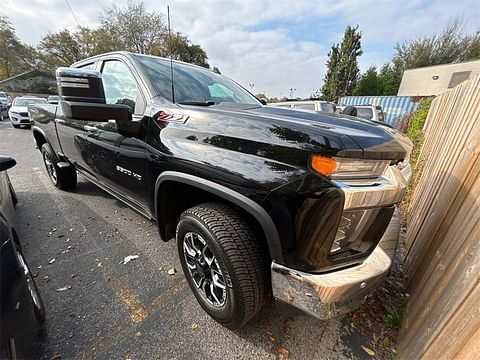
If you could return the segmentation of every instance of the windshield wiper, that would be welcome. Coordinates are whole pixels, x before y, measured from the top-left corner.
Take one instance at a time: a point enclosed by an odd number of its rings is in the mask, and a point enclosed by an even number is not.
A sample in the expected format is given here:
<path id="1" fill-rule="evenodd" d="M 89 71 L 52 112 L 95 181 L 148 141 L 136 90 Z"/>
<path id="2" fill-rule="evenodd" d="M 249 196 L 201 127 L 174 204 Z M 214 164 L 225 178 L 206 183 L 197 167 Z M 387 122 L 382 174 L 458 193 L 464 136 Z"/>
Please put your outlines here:
<path id="1" fill-rule="evenodd" d="M 183 102 L 177 102 L 177 104 L 184 105 L 204 106 L 211 106 L 217 104 L 213 101 L 187 101 Z"/>

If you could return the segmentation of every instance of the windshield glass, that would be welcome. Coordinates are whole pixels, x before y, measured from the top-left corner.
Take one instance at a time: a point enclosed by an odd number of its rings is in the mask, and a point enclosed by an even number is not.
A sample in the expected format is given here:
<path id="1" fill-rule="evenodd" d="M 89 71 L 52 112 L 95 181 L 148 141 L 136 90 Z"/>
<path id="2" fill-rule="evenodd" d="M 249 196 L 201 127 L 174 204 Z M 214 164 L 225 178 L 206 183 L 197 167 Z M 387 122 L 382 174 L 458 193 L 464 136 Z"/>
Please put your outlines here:
<path id="1" fill-rule="evenodd" d="M 203 103 L 212 102 L 216 104 L 223 102 L 229 102 L 247 104 L 261 105 L 261 103 L 253 96 L 234 82 L 224 76 L 209 70 L 186 64 L 173 62 L 173 71 L 175 98 L 175 103 Z M 170 64 L 170 60 L 149 56 L 136 55 L 138 62 L 143 66 L 151 81 L 156 93 L 169 100 L 172 100 L 172 94 Z"/>
<path id="2" fill-rule="evenodd" d="M 33 98 L 16 98 L 13 105 L 18 106 L 26 106 L 36 104 L 44 104 L 48 102 L 44 99 L 40 98 L 35 99 Z"/>
<path id="3" fill-rule="evenodd" d="M 363 108 L 357 107 L 357 116 L 368 120 L 372 120 L 373 118 L 373 112 L 371 108 Z"/>

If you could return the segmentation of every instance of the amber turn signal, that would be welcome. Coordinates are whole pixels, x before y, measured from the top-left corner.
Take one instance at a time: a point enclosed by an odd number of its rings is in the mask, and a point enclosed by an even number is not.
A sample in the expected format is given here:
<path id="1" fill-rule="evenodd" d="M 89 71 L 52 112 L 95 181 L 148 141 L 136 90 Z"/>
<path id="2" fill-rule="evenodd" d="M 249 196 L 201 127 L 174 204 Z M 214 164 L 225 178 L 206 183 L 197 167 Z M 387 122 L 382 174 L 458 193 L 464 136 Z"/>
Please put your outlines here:
<path id="1" fill-rule="evenodd" d="M 335 159 L 331 158 L 324 157 L 316 155 L 311 156 L 311 168 L 317 172 L 321 174 L 326 176 L 330 175 L 336 170 L 337 166 Z"/>

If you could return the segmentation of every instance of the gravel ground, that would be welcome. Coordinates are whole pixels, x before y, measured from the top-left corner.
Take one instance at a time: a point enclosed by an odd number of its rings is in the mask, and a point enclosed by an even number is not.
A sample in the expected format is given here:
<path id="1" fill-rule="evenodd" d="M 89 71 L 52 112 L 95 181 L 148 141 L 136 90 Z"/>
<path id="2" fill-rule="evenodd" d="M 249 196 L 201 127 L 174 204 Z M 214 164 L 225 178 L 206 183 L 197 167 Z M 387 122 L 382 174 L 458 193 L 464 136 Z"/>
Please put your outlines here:
<path id="1" fill-rule="evenodd" d="M 181 270 L 174 240 L 164 243 L 159 239 L 155 225 L 81 177 L 75 192 L 61 192 L 51 184 L 44 169 L 40 153 L 34 146 L 31 131 L 27 129 L 14 129 L 9 122 L 3 120 L 0 124 L 0 153 L 16 158 L 18 165 L 9 172 L 19 199 L 18 212 L 18 225 L 25 256 L 36 276 L 36 281 L 47 308 L 47 333 L 42 352 L 42 359 L 50 359 L 58 354 L 62 359 L 169 359 L 173 358 L 246 359 L 333 359 L 370 358 L 360 347 L 369 340 L 351 329 L 349 315 L 328 321 L 320 321 L 306 317 L 294 317 L 268 304 L 255 319 L 238 331 L 231 331 L 219 325 L 205 314 L 190 291 Z M 138 258 L 124 265 L 122 261 L 127 255 L 138 255 Z M 168 270 L 173 268 L 180 270 L 173 275 L 168 275 Z"/>

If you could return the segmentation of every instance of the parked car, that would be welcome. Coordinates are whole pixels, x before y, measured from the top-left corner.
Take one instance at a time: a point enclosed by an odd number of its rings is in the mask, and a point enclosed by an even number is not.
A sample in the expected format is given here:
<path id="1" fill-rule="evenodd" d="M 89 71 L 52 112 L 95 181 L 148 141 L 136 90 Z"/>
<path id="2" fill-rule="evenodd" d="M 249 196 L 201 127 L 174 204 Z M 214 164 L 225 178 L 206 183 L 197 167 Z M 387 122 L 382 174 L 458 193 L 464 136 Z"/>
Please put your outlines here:
<path id="1" fill-rule="evenodd" d="M 356 116 L 367 120 L 371 120 L 376 121 L 385 122 L 385 118 L 384 113 L 381 106 L 363 105 L 351 105 L 347 106 L 343 105 L 337 105 L 335 113 L 343 114 L 346 108 L 355 107 L 356 111 Z"/>
<path id="2" fill-rule="evenodd" d="M 12 100 L 11 96 L 6 93 L 7 92 L 0 91 L 0 104 L 3 104 L 10 108 L 12 101 Z"/>
<path id="3" fill-rule="evenodd" d="M 406 183 L 397 165 L 409 157 L 409 150 L 403 146 L 404 135 L 383 125 L 320 113 L 262 105 L 252 94 L 221 74 L 193 65 L 152 56 L 120 52 L 97 55 L 56 71 L 60 101 L 59 106 L 37 105 L 29 107 L 34 123 L 32 132 L 51 182 L 60 189 L 69 190 L 75 187 L 78 173 L 158 224 L 160 237 L 165 241 L 176 237 L 180 262 L 191 289 L 203 310 L 227 328 L 237 328 L 251 319 L 260 309 L 270 293 L 278 300 L 318 318 L 323 319 L 354 310 L 388 273 L 399 237 L 399 224 L 391 218 L 405 191 Z"/>
<path id="4" fill-rule="evenodd" d="M 59 100 L 59 96 L 57 95 L 49 95 L 47 99 L 48 103 L 53 104 L 58 104 Z"/>
<path id="5" fill-rule="evenodd" d="M 6 104 L 0 103 L 0 121 L 2 121 L 5 119 L 3 118 L 8 118 L 8 108 Z"/>
<path id="6" fill-rule="evenodd" d="M 36 104 L 49 104 L 44 98 L 34 97 L 27 97 L 23 96 L 15 98 L 10 109 L 9 108 L 8 114 L 13 127 L 18 128 L 22 126 L 30 127 L 31 121 L 28 110 L 28 106 Z"/>
<path id="7" fill-rule="evenodd" d="M 305 101 L 287 101 L 283 102 L 271 103 L 269 105 L 277 107 L 282 107 L 286 108 L 308 110 L 320 112 L 334 113 L 336 109 L 335 104 L 331 102 L 318 100 L 307 100 Z"/>
<path id="8" fill-rule="evenodd" d="M 15 160 L 5 156 L 0 156 L 0 320 L 0 359 L 25 359 L 38 358 L 37 354 L 40 336 L 45 318 L 45 308 L 29 268 L 21 250 L 15 218 L 15 208 L 17 199 L 8 175 L 7 170 L 15 165 Z"/>

